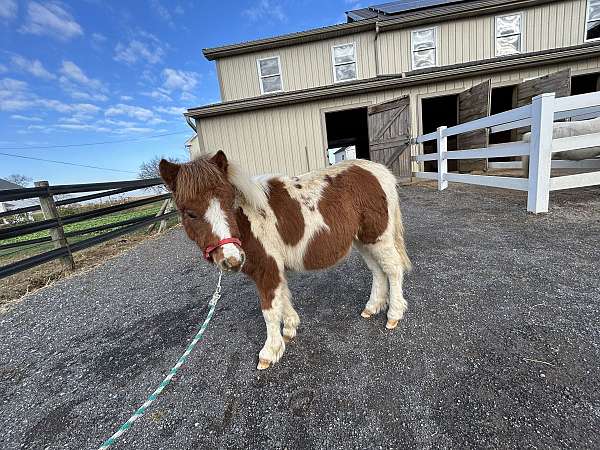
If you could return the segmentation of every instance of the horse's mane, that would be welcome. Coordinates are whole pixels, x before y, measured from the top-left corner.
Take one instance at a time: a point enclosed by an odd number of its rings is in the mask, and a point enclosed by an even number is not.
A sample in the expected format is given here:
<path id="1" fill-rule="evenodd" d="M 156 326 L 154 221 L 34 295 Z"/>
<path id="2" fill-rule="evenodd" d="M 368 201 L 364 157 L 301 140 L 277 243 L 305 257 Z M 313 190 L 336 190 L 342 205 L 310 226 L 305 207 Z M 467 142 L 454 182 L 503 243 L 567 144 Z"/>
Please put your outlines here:
<path id="1" fill-rule="evenodd" d="M 241 171 L 237 164 L 229 162 L 229 165 L 227 175 L 229 181 L 236 189 L 238 193 L 238 197 L 240 201 L 259 211 L 264 211 L 268 206 L 268 185 L 257 179 L 253 179 Z"/>
<path id="2" fill-rule="evenodd" d="M 188 163 L 181 164 L 177 177 L 177 187 L 175 193 L 176 200 L 188 199 L 197 197 L 203 193 L 207 188 L 211 188 L 225 181 L 223 174 L 216 165 L 210 161 L 211 155 L 204 155 L 195 159 Z M 252 179 L 242 171 L 236 164 L 229 161 L 227 171 L 227 179 L 233 186 L 236 190 L 236 196 L 238 199 L 238 203 L 245 204 L 258 210 L 265 210 L 268 204 L 268 185 L 257 180 Z"/>

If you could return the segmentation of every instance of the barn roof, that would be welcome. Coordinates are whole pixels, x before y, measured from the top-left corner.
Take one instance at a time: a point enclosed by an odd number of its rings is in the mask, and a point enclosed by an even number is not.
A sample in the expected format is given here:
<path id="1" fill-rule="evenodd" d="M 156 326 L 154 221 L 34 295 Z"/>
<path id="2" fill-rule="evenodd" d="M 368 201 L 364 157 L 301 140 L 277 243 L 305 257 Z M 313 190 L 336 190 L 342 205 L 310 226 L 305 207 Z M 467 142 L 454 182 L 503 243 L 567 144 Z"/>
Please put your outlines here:
<path id="1" fill-rule="evenodd" d="M 405 13 L 412 11 L 421 10 L 440 6 L 452 3 L 459 3 L 469 1 L 467 0 L 404 0 L 384 3 L 346 12 L 349 22 L 375 18 L 383 19 L 383 18 Z"/>
<path id="2" fill-rule="evenodd" d="M 377 28 L 382 31 L 400 28 L 411 27 L 429 23 L 495 13 L 516 8 L 522 8 L 554 2 L 559 0 L 464 0 L 460 1 L 438 0 L 411 0 L 405 3 L 413 4 L 414 8 L 392 13 L 384 13 L 382 8 L 391 11 L 390 7 L 384 8 L 385 4 L 348 12 L 354 14 L 356 19 L 349 18 L 349 22 L 303 31 L 250 41 L 203 49 L 204 55 L 209 61 L 223 57 L 288 46 L 367 31 L 373 31 Z M 420 7 L 416 7 L 416 2 L 422 2 Z"/>
<path id="3" fill-rule="evenodd" d="M 7 180 L 3 179 L 0 178 L 0 190 L 16 189 L 20 189 L 23 187 Z"/>

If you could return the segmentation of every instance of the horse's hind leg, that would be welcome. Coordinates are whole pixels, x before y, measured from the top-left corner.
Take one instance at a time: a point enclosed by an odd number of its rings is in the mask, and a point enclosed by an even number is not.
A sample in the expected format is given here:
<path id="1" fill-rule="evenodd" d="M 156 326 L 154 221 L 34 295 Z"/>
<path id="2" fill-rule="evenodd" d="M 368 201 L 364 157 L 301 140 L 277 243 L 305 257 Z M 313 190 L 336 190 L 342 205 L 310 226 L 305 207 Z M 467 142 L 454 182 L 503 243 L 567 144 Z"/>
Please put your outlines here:
<path id="1" fill-rule="evenodd" d="M 386 328 L 391 329 L 395 328 L 403 316 L 407 308 L 407 303 L 404 297 L 402 288 L 404 272 L 404 262 L 394 244 L 391 240 L 384 240 L 373 245 L 369 245 L 369 249 L 374 259 L 378 262 L 388 279 L 389 285 L 389 306 L 387 314 L 387 321 Z"/>
<path id="2" fill-rule="evenodd" d="M 368 318 L 384 309 L 388 303 L 388 278 L 377 261 L 373 257 L 367 247 L 359 241 L 355 241 L 354 245 L 358 249 L 366 264 L 373 274 L 373 278 L 370 297 L 361 314 L 361 317 Z"/>

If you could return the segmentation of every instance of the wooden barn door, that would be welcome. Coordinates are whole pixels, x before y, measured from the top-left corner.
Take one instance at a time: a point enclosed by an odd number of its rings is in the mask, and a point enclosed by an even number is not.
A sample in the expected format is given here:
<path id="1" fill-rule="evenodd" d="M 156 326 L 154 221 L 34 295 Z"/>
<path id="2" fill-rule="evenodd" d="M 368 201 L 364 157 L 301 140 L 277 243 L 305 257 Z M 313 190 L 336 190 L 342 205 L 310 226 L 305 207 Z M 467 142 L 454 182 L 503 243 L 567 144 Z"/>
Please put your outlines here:
<path id="1" fill-rule="evenodd" d="M 484 117 L 490 116 L 491 106 L 491 80 L 487 80 L 459 94 L 457 103 L 458 113 L 458 123 L 460 124 Z M 457 138 L 457 149 L 463 150 L 488 147 L 489 135 L 488 129 L 483 129 L 458 135 Z M 470 159 L 468 160 L 458 160 L 458 168 L 459 172 L 483 171 L 487 170 L 487 159 Z"/>
<path id="2" fill-rule="evenodd" d="M 385 165 L 402 181 L 410 181 L 412 174 L 410 146 L 410 119 L 409 96 L 368 107 L 368 114 L 369 146 L 371 160 Z"/>
<path id="3" fill-rule="evenodd" d="M 525 81 L 517 85 L 516 94 L 516 106 L 519 107 L 527 105 L 531 103 L 533 97 L 545 93 L 555 92 L 556 97 L 560 97 L 569 96 L 571 92 L 571 68 L 553 73 L 537 78 Z M 514 140 L 520 140 L 522 135 L 530 129 L 529 126 L 515 130 Z"/>

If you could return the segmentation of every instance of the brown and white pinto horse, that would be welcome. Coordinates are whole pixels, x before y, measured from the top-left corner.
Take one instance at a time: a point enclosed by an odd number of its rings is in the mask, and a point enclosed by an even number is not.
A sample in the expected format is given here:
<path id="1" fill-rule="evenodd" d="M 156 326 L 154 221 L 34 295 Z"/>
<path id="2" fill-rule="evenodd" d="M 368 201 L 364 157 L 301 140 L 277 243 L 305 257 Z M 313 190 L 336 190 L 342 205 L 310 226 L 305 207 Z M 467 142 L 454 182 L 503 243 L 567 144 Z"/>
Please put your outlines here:
<path id="1" fill-rule="evenodd" d="M 402 289 L 403 273 L 410 268 L 410 261 L 406 252 L 395 176 L 382 165 L 364 160 L 345 161 L 322 170 L 292 178 L 281 176 L 263 176 L 251 179 L 229 163 L 224 153 L 220 151 L 211 158 L 206 157 L 184 164 L 177 164 L 161 160 L 160 173 L 173 195 L 182 216 L 182 223 L 187 234 L 204 252 L 206 257 L 224 270 L 242 271 L 256 282 L 267 330 L 266 342 L 259 354 L 258 369 L 265 369 L 280 359 L 285 349 L 285 343 L 295 337 L 300 320 L 292 304 L 284 270 L 308 271 L 331 267 L 346 257 L 354 244 L 373 273 L 373 282 L 370 297 L 361 315 L 366 318 L 388 307 L 386 328 L 394 329 L 407 308 Z M 283 322 L 283 337 L 280 329 Z"/>

